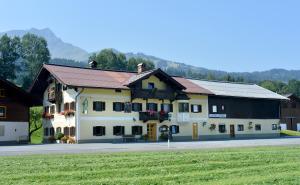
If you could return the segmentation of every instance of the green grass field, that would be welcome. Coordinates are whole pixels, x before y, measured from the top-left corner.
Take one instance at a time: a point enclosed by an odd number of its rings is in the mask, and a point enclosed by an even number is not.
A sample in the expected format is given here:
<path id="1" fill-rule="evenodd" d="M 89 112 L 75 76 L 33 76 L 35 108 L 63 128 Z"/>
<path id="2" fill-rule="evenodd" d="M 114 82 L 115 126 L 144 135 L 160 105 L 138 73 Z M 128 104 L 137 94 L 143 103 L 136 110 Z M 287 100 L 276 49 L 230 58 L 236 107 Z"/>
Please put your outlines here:
<path id="1" fill-rule="evenodd" d="M 295 131 L 291 130 L 283 130 L 279 133 L 281 133 L 281 135 L 290 136 L 300 136 L 300 132 Z"/>
<path id="2" fill-rule="evenodd" d="M 300 147 L 261 147 L 259 148 L 247 148 L 215 150 L 178 151 L 158 152 L 145 152 L 123 153 L 97 154 L 79 154 L 57 155 L 38 155 L 6 157 L 0 157 L 0 184 L 97 184 L 186 184 L 285 184 L 300 184 Z"/>

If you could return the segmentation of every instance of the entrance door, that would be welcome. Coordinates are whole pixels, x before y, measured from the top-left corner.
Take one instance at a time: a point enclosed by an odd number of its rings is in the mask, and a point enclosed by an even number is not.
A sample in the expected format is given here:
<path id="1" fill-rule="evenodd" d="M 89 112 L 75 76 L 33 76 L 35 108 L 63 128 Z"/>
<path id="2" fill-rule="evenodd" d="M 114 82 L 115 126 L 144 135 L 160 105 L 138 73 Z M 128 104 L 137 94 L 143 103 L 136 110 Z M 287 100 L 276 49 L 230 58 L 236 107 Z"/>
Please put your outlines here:
<path id="1" fill-rule="evenodd" d="M 148 123 L 147 126 L 147 132 L 149 141 L 156 141 L 157 139 L 157 134 L 156 136 L 157 128 L 157 124 L 155 123 Z"/>
<path id="2" fill-rule="evenodd" d="M 192 130 L 193 134 L 192 132 L 192 139 L 194 140 L 198 140 L 198 124 L 197 123 L 193 123 Z"/>
<path id="3" fill-rule="evenodd" d="M 234 125 L 230 125 L 230 137 L 235 137 L 235 129 Z"/>

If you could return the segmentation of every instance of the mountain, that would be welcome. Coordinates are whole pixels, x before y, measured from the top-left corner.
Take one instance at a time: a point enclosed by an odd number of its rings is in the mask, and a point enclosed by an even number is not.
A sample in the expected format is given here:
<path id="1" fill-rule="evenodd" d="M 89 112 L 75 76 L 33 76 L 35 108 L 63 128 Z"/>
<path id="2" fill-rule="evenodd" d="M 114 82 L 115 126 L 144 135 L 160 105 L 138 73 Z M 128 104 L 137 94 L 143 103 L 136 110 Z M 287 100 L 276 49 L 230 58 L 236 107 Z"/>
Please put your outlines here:
<path id="1" fill-rule="evenodd" d="M 296 79 L 300 80 L 300 70 L 271 69 L 266 71 L 256 72 L 239 72 L 229 73 L 225 71 L 212 70 L 201 67 L 198 67 L 178 62 L 162 59 L 154 56 L 143 54 L 145 53 L 134 53 L 130 52 L 125 54 L 127 58 L 134 57 L 139 57 L 153 61 L 157 67 L 161 68 L 171 74 L 176 75 L 183 75 L 197 73 L 195 74 L 200 74 L 203 76 L 207 76 L 210 74 L 220 79 L 221 78 L 228 74 L 236 78 L 241 76 L 244 80 L 252 82 L 256 82 L 264 80 L 276 80 L 286 82 L 292 79 Z M 87 61 L 90 54 L 92 54 L 81 48 L 65 42 L 54 34 L 49 28 L 41 29 L 32 28 L 28 30 L 13 30 L 5 32 L 0 33 L 0 36 L 6 33 L 10 36 L 22 36 L 27 33 L 32 33 L 43 37 L 47 40 L 52 59 L 61 58 L 57 60 L 50 61 L 57 64 L 65 64 L 72 65 L 72 61 L 66 60 L 59 60 L 62 59 L 69 59 L 77 61 L 81 61 L 85 64 L 79 63 L 74 63 L 74 66 L 85 66 Z M 120 52 L 118 51 L 114 49 L 115 52 Z"/>
<path id="2" fill-rule="evenodd" d="M 69 43 L 65 43 L 52 32 L 49 28 L 41 29 L 32 28 L 28 30 L 13 30 L 5 32 L 0 33 L 0 36 L 4 35 L 5 33 L 9 36 L 17 36 L 21 37 L 27 33 L 31 33 L 45 38 L 48 44 L 48 47 L 50 51 L 52 59 L 53 58 L 63 58 L 70 59 L 78 61 L 86 61 L 89 55 L 90 54 L 86 51 L 80 48 Z"/>

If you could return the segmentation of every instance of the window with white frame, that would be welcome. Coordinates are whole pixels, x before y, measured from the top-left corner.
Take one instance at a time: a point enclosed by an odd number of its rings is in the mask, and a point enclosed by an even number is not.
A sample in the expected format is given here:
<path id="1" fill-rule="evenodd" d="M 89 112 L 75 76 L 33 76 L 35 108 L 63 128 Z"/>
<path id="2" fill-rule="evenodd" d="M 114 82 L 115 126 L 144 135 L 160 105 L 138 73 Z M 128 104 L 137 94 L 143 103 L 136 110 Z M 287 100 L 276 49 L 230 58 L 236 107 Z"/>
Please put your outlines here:
<path id="1" fill-rule="evenodd" d="M 272 124 L 272 130 L 278 130 L 278 124 Z"/>
<path id="2" fill-rule="evenodd" d="M 195 113 L 199 113 L 202 112 L 202 106 L 200 105 L 192 104 L 191 107 L 191 112 Z"/>
<path id="3" fill-rule="evenodd" d="M 6 107 L 4 106 L 0 106 L 0 118 L 6 118 Z"/>
<path id="4" fill-rule="evenodd" d="M 238 131 L 244 131 L 244 125 L 240 124 L 238 126 Z"/>
<path id="5" fill-rule="evenodd" d="M 218 109 L 217 111 L 217 105 L 213 105 L 212 107 L 212 111 L 213 113 L 217 113 Z"/>

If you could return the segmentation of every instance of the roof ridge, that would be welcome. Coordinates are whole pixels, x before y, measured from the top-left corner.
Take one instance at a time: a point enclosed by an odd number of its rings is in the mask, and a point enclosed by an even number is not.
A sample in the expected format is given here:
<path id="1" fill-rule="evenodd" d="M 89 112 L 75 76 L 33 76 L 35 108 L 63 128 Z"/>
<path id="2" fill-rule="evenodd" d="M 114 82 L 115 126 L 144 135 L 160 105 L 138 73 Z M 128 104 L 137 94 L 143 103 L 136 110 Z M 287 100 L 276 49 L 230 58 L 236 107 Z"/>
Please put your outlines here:
<path id="1" fill-rule="evenodd" d="M 86 67 L 72 66 L 68 65 L 56 64 L 43 64 L 47 66 L 48 65 L 62 67 L 74 68 L 81 69 L 91 70 L 102 71 L 118 72 L 131 73 L 137 74 L 137 72 L 122 70 L 118 70 L 106 69 L 92 68 Z"/>

